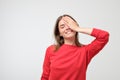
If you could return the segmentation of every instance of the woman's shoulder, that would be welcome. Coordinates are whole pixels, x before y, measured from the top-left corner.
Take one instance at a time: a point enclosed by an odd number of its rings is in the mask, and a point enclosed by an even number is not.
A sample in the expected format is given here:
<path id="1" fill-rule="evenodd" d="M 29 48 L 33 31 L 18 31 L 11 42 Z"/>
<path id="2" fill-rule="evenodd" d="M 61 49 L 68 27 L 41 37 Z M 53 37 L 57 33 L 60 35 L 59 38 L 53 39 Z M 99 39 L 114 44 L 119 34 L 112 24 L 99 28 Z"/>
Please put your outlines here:
<path id="1" fill-rule="evenodd" d="M 49 52 L 54 52 L 54 51 L 56 47 L 56 45 L 54 44 L 50 45 L 47 47 L 47 50 L 51 51 Z"/>

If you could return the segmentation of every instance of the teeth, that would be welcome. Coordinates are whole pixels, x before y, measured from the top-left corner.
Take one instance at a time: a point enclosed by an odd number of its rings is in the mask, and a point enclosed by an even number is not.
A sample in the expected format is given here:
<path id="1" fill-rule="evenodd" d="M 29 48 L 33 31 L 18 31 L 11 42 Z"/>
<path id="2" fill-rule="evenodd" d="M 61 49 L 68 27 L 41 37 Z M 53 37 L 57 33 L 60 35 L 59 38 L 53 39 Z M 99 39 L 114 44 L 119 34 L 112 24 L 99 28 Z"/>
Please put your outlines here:
<path id="1" fill-rule="evenodd" d="M 70 33 L 72 32 L 67 32 Z"/>
<path id="2" fill-rule="evenodd" d="M 69 34 L 73 31 L 72 30 L 69 30 L 65 31 L 65 34 Z"/>
<path id="3" fill-rule="evenodd" d="M 71 33 L 71 31 L 70 31 L 66 32 L 64 33 L 67 34 Z"/>

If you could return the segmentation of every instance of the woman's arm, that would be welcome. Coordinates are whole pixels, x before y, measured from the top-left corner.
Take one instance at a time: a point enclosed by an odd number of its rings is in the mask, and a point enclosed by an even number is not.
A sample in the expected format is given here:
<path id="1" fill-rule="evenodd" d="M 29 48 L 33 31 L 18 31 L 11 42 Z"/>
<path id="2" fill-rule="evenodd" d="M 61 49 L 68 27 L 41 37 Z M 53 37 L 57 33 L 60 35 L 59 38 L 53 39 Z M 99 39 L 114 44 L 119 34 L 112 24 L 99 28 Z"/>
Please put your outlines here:
<path id="1" fill-rule="evenodd" d="M 91 44 L 86 45 L 85 50 L 86 48 L 87 58 L 87 62 L 89 63 L 92 58 L 100 51 L 102 50 L 107 43 L 109 39 L 109 33 L 107 31 L 99 29 L 93 28 L 93 29 L 90 35 L 96 38 L 90 43 Z"/>
<path id="2" fill-rule="evenodd" d="M 49 79 L 50 69 L 50 55 L 49 46 L 46 51 L 46 52 L 43 65 L 43 70 L 41 78 L 41 80 L 48 80 Z"/>
<path id="3" fill-rule="evenodd" d="M 86 34 L 91 35 L 91 34 L 93 30 L 93 28 L 82 28 L 78 27 L 76 31 L 82 33 Z"/>
<path id="4" fill-rule="evenodd" d="M 87 58 L 87 63 L 89 63 L 94 56 L 98 53 L 100 52 L 98 51 L 101 51 L 107 43 L 109 39 L 109 33 L 107 31 L 99 29 L 93 28 L 78 28 L 77 31 L 81 33 L 87 34 L 92 36 L 96 38 L 90 43 L 91 44 L 86 45 L 85 50 L 86 48 Z"/>
<path id="5" fill-rule="evenodd" d="M 87 62 L 89 65 L 89 63 L 94 56 L 100 52 L 98 51 L 101 51 L 107 43 L 109 39 L 109 33 L 107 31 L 99 29 L 93 28 L 79 28 L 81 27 L 77 28 L 77 32 L 78 32 L 90 35 L 96 38 L 90 43 L 91 44 L 86 45 L 85 50 L 86 48 L 87 58 Z"/>
<path id="6" fill-rule="evenodd" d="M 87 62 L 89 63 L 93 56 L 94 57 L 102 48 L 103 50 L 104 45 L 105 46 L 109 39 L 109 33 L 106 31 L 100 29 L 92 28 L 83 28 L 79 27 L 79 25 L 74 21 L 70 18 L 68 17 L 64 17 L 63 19 L 66 25 L 67 26 L 71 29 L 77 32 L 78 32 L 90 35 L 96 38 L 89 44 L 85 47 L 87 55 Z"/>

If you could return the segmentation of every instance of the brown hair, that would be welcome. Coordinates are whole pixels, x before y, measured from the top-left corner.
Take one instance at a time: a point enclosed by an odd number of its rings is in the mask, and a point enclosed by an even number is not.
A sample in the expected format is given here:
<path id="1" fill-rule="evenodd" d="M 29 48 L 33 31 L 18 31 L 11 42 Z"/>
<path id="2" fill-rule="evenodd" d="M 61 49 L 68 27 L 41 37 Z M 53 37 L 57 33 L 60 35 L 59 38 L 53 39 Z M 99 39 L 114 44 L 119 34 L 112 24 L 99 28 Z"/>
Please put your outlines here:
<path id="1" fill-rule="evenodd" d="M 62 36 L 60 36 L 59 27 L 58 29 L 59 22 L 62 18 L 66 16 L 69 17 L 77 23 L 77 22 L 74 18 L 69 15 L 65 14 L 63 15 L 58 17 L 55 24 L 54 31 L 54 35 L 56 42 L 56 46 L 55 51 L 57 51 L 60 47 L 60 46 L 64 44 L 64 40 Z M 78 38 L 78 32 L 76 32 L 75 38 L 75 42 L 76 46 L 81 46 L 81 45 Z M 78 25 L 79 24 L 77 24 L 77 25 Z"/>

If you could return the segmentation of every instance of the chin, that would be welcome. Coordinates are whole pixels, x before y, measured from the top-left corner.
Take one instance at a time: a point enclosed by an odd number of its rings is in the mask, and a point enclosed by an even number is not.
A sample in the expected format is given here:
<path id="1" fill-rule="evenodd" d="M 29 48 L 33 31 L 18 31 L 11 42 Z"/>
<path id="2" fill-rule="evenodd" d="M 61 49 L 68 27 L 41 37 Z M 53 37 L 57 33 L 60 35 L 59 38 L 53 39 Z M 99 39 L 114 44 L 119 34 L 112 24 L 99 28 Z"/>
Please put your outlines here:
<path id="1" fill-rule="evenodd" d="M 66 39 L 74 39 L 75 37 L 75 35 L 69 35 L 64 37 Z"/>
<path id="2" fill-rule="evenodd" d="M 75 34 L 77 33 L 73 33 L 73 32 L 69 34 L 64 34 L 63 38 L 64 37 L 66 39 L 70 39 L 75 38 Z"/>

